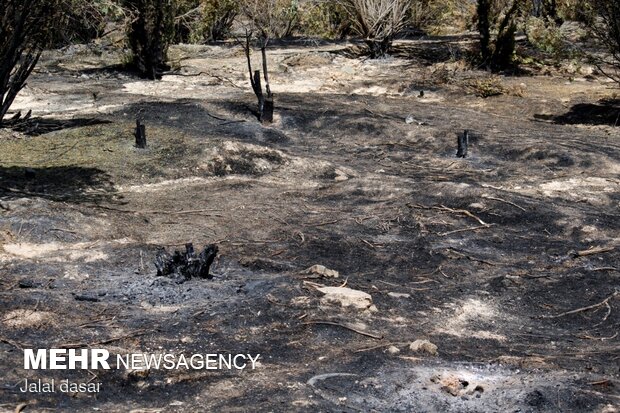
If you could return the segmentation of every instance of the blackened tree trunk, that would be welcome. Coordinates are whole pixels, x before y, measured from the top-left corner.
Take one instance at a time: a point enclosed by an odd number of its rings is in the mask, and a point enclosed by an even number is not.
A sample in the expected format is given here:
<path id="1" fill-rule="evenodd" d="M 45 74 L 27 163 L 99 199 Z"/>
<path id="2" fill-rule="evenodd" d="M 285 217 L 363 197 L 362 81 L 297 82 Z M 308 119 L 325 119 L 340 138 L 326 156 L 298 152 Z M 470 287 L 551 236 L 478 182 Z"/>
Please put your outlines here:
<path id="1" fill-rule="evenodd" d="M 162 73 L 170 68 L 166 63 L 169 44 L 174 35 L 174 9 L 172 0 L 125 0 L 125 4 L 132 10 L 135 16 L 130 26 L 128 35 L 129 43 L 133 53 L 133 65 L 143 76 L 149 79 L 157 79 L 161 78 Z"/>
<path id="2" fill-rule="evenodd" d="M 264 33 L 260 39 L 260 45 L 264 78 L 265 82 L 265 94 L 263 91 L 261 79 L 261 74 L 260 70 L 253 71 L 251 60 L 251 47 L 252 33 L 248 31 L 246 34 L 245 44 L 243 45 L 246 56 L 251 86 L 258 100 L 258 120 L 264 123 L 273 123 L 274 102 L 274 98 L 270 88 L 266 52 L 266 48 L 270 38 Z"/>
<path id="3" fill-rule="evenodd" d="M 477 25 L 480 36 L 480 51 L 482 64 L 485 68 L 497 71 L 507 69 L 513 64 L 513 57 L 516 44 L 515 40 L 516 28 L 516 18 L 521 10 L 522 0 L 513 0 L 510 7 L 506 12 L 498 23 L 499 12 L 493 10 L 493 0 L 478 0 L 477 7 Z M 491 35 L 496 31 L 496 36 Z"/>
<path id="4" fill-rule="evenodd" d="M 477 27 L 480 34 L 480 49 L 482 61 L 485 65 L 489 63 L 491 55 L 490 43 L 491 41 L 491 0 L 478 0 L 477 9 Z"/>

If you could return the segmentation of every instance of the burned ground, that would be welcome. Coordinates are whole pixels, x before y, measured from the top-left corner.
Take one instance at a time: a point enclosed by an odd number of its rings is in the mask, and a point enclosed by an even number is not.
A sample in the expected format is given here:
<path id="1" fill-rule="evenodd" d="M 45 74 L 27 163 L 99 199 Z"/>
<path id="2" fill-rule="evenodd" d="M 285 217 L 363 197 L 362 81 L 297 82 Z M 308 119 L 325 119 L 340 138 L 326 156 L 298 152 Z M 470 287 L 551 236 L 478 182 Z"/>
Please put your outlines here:
<path id="1" fill-rule="evenodd" d="M 152 83 L 98 68 L 111 64 L 94 58 L 88 68 L 60 55 L 49 55 L 16 106 L 70 119 L 95 117 L 101 122 L 31 136 L 3 129 L 0 144 L 1 311 L 0 361 L 3 371 L 0 406 L 8 412 L 24 401 L 29 411 L 82 411 L 95 405 L 103 411 L 583 411 L 618 411 L 619 359 L 619 157 L 618 129 L 606 122 L 558 122 L 586 99 L 594 105 L 611 93 L 603 78 L 582 79 L 568 84 L 562 74 L 504 79 L 505 84 L 522 83 L 527 93 L 478 99 L 462 83 L 436 84 L 421 98 L 412 84 L 429 78 L 428 67 L 437 45 L 421 41 L 401 46 L 409 56 L 374 62 L 347 57 L 342 45 L 274 49 L 271 54 L 277 118 L 272 126 L 259 125 L 251 111 L 255 103 L 248 87 L 241 54 L 228 47 L 177 48 L 188 73 L 201 76 L 165 76 L 162 82 Z M 142 377 L 119 370 L 69 373 L 23 372 L 21 348 L 104 347 L 117 354 L 157 351 L 188 354 L 212 352 L 261 353 L 261 364 L 256 370 L 239 372 L 156 371 Z M 220 254 L 212 269 L 214 280 L 193 279 L 181 284 L 155 275 L 154 258 L 159 248 L 180 248 L 187 242 L 218 245 Z M 24 376 L 104 382 L 96 400 L 86 395 L 26 397 L 14 387 Z M 343 286 L 371 294 L 374 308 L 345 308 L 325 301 L 315 286 Z M 132 131 L 137 117 L 147 125 L 148 149 L 134 149 Z M 473 137 L 467 158 L 455 159 L 457 133 L 469 128 Z M 340 272 L 336 279 L 303 272 L 316 263 Z M 415 340 L 428 340 L 438 347 L 436 355 L 409 349 Z"/>

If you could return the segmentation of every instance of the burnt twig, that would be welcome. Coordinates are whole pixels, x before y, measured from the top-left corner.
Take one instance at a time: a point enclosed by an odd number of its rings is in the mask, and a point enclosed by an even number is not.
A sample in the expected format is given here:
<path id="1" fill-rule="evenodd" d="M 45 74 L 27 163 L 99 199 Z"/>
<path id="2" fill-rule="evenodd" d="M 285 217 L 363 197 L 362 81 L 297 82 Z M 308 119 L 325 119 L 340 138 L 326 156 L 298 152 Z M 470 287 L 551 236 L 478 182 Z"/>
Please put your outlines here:
<path id="1" fill-rule="evenodd" d="M 341 327 L 354 332 L 361 335 L 375 339 L 381 340 L 383 338 L 382 334 L 381 336 L 363 331 L 357 329 L 346 324 L 339 323 L 334 321 L 324 320 L 310 320 L 301 324 L 305 325 L 318 324 L 332 325 Z"/>
<path id="2" fill-rule="evenodd" d="M 612 294 L 599 303 L 569 311 L 556 315 L 545 315 L 540 318 L 546 318 L 550 319 L 554 318 L 558 318 L 569 315 L 587 311 L 593 309 L 606 305 L 608 305 L 609 301 L 616 297 L 616 296 L 620 294 L 620 291 L 616 291 Z"/>

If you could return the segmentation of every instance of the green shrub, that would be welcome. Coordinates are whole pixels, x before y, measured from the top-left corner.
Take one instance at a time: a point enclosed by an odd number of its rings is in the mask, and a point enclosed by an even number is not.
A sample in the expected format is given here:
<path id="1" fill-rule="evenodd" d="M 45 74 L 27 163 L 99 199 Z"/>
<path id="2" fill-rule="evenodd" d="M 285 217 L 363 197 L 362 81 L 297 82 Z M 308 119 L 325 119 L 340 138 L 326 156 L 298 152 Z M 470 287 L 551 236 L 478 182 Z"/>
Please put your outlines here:
<path id="1" fill-rule="evenodd" d="M 326 1 L 324 2 L 305 2 L 300 4 L 298 12 L 299 15 L 297 28 L 300 34 L 307 36 L 333 39 L 342 38 L 351 33 L 351 23 L 348 15 L 344 9 L 338 3 Z"/>
<path id="2" fill-rule="evenodd" d="M 507 90 L 504 86 L 500 77 L 494 75 L 492 76 L 480 79 L 475 79 L 465 83 L 466 88 L 472 93 L 479 97 L 486 98 L 505 94 Z"/>
<path id="3" fill-rule="evenodd" d="M 561 30 L 551 18 L 544 19 L 531 16 L 527 20 L 525 25 L 526 33 L 529 43 L 537 49 L 552 56 L 557 59 L 560 59 L 566 56 L 567 50 L 562 32 Z"/>
<path id="4" fill-rule="evenodd" d="M 455 0 L 412 0 L 409 14 L 409 21 L 412 27 L 419 29 L 431 34 L 461 33 L 471 28 L 471 22 L 475 13 L 475 8 L 471 2 Z"/>
<path id="5" fill-rule="evenodd" d="M 239 2 L 236 0 L 180 0 L 177 4 L 175 23 L 175 36 L 174 41 L 177 43 L 202 43 L 220 40 L 224 40 L 229 34 L 235 18 L 239 11 Z"/>

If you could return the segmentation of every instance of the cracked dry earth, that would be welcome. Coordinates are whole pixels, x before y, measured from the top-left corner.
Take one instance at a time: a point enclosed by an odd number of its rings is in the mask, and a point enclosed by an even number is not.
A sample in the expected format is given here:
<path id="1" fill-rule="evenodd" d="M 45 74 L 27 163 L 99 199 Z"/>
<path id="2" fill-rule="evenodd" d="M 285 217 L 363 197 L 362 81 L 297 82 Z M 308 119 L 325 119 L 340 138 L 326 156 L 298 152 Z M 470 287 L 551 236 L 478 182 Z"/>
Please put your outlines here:
<path id="1" fill-rule="evenodd" d="M 24 402 L 26 411 L 172 412 L 176 411 L 473 412 L 616 412 L 620 407 L 620 325 L 619 266 L 620 143 L 617 126 L 559 121 L 576 105 L 597 102 L 613 93 L 604 80 L 591 76 L 569 82 L 562 74 L 502 79 L 525 92 L 479 99 L 457 83 L 433 83 L 429 74 L 441 64 L 416 55 L 375 62 L 348 57 L 340 45 L 296 46 L 270 49 L 273 87 L 276 94 L 276 123 L 261 126 L 252 113 L 255 103 L 245 76 L 243 55 L 233 47 L 175 47 L 183 75 L 169 75 L 153 84 L 107 68 L 114 52 L 75 48 L 47 54 L 13 109 L 32 109 L 36 119 L 20 131 L 0 130 L 0 367 L 0 411 L 11 412 Z M 260 364 L 254 371 L 160 371 L 133 377 L 124 370 L 56 372 L 22 370 L 22 349 L 76 346 L 106 347 L 111 353 L 160 352 L 180 354 L 223 352 L 261 354 Z M 154 258 L 158 248 L 181 248 L 186 242 L 218 244 L 220 253 L 213 266 L 214 279 L 177 283 L 155 275 Z M 23 395 L 16 387 L 25 378 L 102 381 L 100 394 Z M 364 304 L 344 307 L 322 295 L 318 288 L 344 286 L 361 292 Z M 457 134 L 464 128 L 473 131 L 468 158 L 454 158 Z M 132 131 L 136 117 L 145 120 L 149 148 L 134 149 Z M 401 44 L 415 50 L 435 50 L 455 45 L 421 41 Z M 338 279 L 304 271 L 315 264 L 340 272 Z"/>

